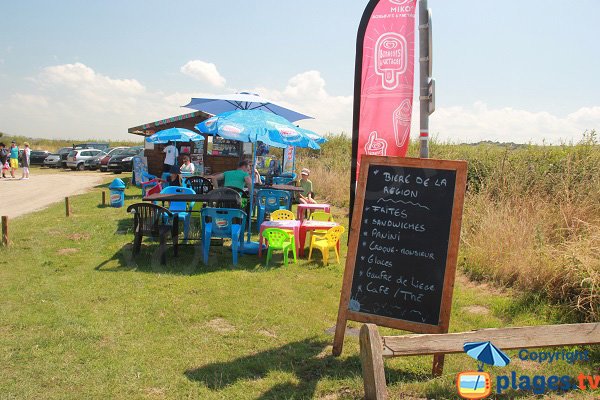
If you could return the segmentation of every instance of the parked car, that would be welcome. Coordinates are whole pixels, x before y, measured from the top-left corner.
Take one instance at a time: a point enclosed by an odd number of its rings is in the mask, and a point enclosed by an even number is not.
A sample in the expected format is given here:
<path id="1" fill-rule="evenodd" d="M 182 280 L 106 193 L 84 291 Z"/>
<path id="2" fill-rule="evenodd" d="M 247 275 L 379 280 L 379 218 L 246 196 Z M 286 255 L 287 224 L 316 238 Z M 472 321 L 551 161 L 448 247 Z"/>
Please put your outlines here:
<path id="1" fill-rule="evenodd" d="M 45 158 L 50 154 L 48 151 L 42 150 L 32 150 L 30 154 L 30 165 L 43 165 L 44 163 Z"/>
<path id="2" fill-rule="evenodd" d="M 111 148 L 103 154 L 98 155 L 90 159 L 85 161 L 85 165 L 86 169 L 95 170 L 100 169 L 100 171 L 105 172 L 107 171 L 107 165 L 109 160 L 112 156 L 116 155 L 125 150 L 130 149 L 127 147 L 114 147 L 116 148 Z"/>
<path id="3" fill-rule="evenodd" d="M 67 166 L 73 170 L 84 170 L 85 166 L 84 164 L 85 160 L 89 159 L 103 152 L 98 149 L 76 149 L 70 151 L 67 157 Z"/>
<path id="4" fill-rule="evenodd" d="M 108 171 L 112 171 L 113 173 L 130 172 L 132 171 L 133 162 L 132 160 L 134 156 L 143 155 L 144 150 L 143 146 L 136 146 L 123 151 L 118 154 L 111 157 L 107 165 Z"/>
<path id="5" fill-rule="evenodd" d="M 64 147 L 60 149 L 55 153 L 52 153 L 47 156 L 44 160 L 44 161 L 43 165 L 49 167 L 54 168 L 61 167 L 62 154 L 63 155 L 65 155 L 65 163 L 66 161 L 66 157 L 68 154 L 72 149 L 71 147 Z"/>
<path id="6" fill-rule="evenodd" d="M 81 148 L 82 149 L 94 149 L 101 150 L 106 152 L 110 147 L 110 143 L 84 143 L 80 144 L 74 145 L 75 149 Z"/>

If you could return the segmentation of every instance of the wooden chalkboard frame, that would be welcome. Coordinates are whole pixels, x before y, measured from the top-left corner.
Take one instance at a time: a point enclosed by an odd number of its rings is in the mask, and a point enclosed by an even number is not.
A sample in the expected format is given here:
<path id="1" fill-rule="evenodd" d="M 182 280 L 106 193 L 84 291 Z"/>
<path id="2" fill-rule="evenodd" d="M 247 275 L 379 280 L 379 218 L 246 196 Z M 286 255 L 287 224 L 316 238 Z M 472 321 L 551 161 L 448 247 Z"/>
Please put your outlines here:
<path id="1" fill-rule="evenodd" d="M 372 323 L 382 326 L 418 333 L 448 333 L 457 259 L 467 175 L 467 161 L 373 156 L 363 155 L 362 159 L 359 179 L 357 184 L 352 223 L 350 228 L 348 250 L 344 274 L 333 347 L 333 355 L 337 356 L 341 354 L 346 326 L 348 320 L 367 323 Z M 371 165 L 398 167 L 422 168 L 455 171 L 456 176 L 449 236 L 448 250 L 446 261 L 439 320 L 437 325 L 424 324 L 354 311 L 349 310 L 349 305 L 356 261 L 363 210 L 368 174 Z"/>

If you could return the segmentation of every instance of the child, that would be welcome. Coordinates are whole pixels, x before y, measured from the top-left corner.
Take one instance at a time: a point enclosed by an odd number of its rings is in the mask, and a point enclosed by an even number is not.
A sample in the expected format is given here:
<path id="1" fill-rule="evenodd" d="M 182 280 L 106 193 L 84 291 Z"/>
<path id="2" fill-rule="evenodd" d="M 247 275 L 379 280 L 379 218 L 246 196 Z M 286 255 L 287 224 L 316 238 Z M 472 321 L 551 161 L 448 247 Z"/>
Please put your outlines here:
<path id="1" fill-rule="evenodd" d="M 301 179 L 298 184 L 303 188 L 303 192 L 299 194 L 299 199 L 300 203 L 307 204 L 307 203 L 311 204 L 315 204 L 316 202 L 313 197 L 314 193 L 313 192 L 312 180 L 311 182 L 308 178 L 310 174 L 310 170 L 307 168 L 303 168 L 301 171 Z"/>
<path id="2" fill-rule="evenodd" d="M 6 178 L 6 172 L 8 172 L 10 168 L 8 161 L 8 157 L 9 153 L 7 149 L 6 148 L 4 143 L 0 143 L 0 164 L 1 174 L 2 178 Z"/>
<path id="3" fill-rule="evenodd" d="M 173 165 L 170 170 L 170 174 L 165 182 L 166 182 L 168 186 L 182 186 L 182 182 L 180 169 L 178 165 Z"/>

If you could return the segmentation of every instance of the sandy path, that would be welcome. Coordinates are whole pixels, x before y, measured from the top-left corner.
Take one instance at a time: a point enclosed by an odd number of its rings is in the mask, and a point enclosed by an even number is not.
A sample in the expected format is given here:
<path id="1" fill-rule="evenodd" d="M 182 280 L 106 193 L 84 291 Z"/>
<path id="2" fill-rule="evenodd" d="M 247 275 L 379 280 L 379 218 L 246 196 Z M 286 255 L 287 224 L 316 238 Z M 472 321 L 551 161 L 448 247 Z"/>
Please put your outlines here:
<path id="1" fill-rule="evenodd" d="M 87 171 L 83 172 L 64 172 L 57 174 L 47 174 L 37 175 L 33 174 L 29 180 L 9 179 L 0 179 L 0 215 L 12 218 L 45 208 L 54 203 L 64 201 L 64 197 L 84 193 L 93 187 L 102 183 L 109 175 L 103 173 Z"/>

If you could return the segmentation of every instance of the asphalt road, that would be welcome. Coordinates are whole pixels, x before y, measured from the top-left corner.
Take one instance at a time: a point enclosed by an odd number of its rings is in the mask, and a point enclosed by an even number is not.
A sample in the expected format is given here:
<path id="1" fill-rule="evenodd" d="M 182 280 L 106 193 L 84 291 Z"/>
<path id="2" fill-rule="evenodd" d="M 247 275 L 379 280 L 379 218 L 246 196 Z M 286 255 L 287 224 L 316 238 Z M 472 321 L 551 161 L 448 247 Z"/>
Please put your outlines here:
<path id="1" fill-rule="evenodd" d="M 24 180 L 8 178 L 0 179 L 0 215 L 12 218 L 43 209 L 56 202 L 64 201 L 65 197 L 84 193 L 95 186 L 101 184 L 109 175 L 104 173 L 85 171 L 62 172 L 54 174 L 47 173 L 38 175 L 32 170 L 30 180 Z M 17 176 L 21 175 L 20 169 Z"/>

